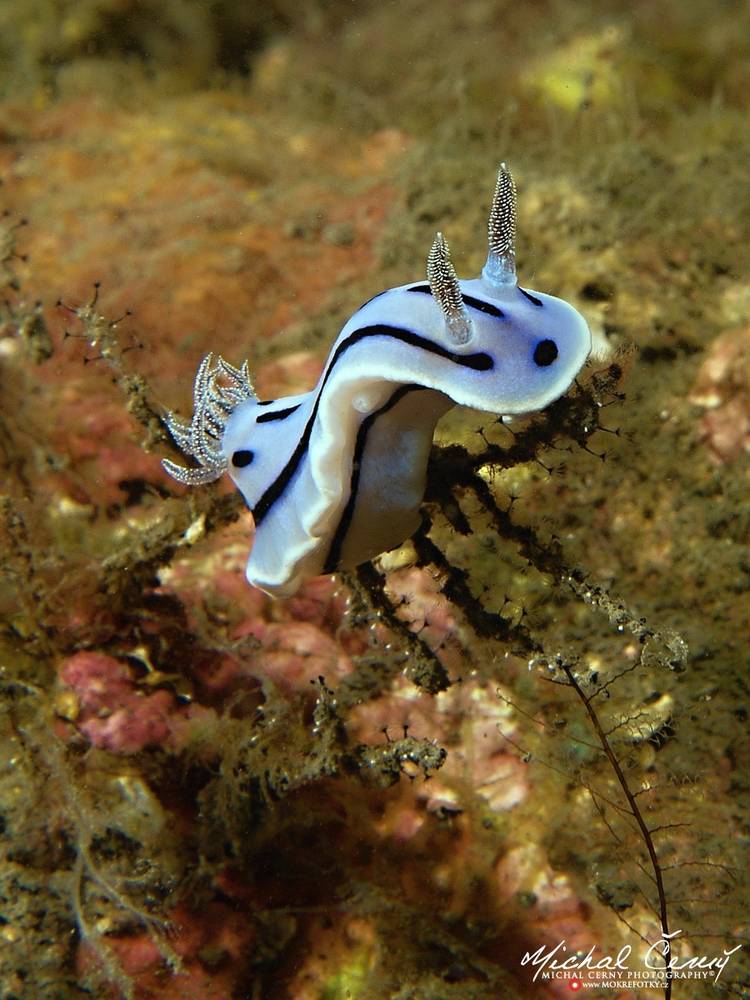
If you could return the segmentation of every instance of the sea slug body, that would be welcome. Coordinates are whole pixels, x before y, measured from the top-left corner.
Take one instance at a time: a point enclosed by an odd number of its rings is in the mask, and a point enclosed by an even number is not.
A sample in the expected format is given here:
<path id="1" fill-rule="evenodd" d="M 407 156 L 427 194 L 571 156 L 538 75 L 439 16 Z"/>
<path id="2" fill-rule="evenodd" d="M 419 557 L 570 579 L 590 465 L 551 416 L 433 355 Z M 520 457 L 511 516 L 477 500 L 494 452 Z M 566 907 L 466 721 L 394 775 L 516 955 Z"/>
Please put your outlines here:
<path id="1" fill-rule="evenodd" d="M 515 270 L 515 185 L 504 163 L 500 168 L 489 221 L 489 253 L 480 278 L 458 280 L 444 238 L 439 233 L 428 255 L 427 282 L 414 282 L 383 292 L 368 301 L 350 318 L 335 341 L 316 387 L 306 394 L 259 402 L 249 381 L 247 363 L 240 369 L 210 355 L 200 365 L 195 382 L 195 412 L 191 424 L 170 413 L 167 425 L 180 448 L 200 464 L 189 470 L 165 459 L 164 466 L 173 477 L 190 486 L 212 481 L 228 471 L 253 513 L 257 530 L 247 568 L 248 581 L 275 596 L 290 596 L 307 577 L 357 565 L 401 543 L 417 529 L 435 424 L 455 404 L 503 415 L 538 411 L 566 392 L 591 351 L 591 334 L 583 317 L 564 300 L 518 287 Z"/>

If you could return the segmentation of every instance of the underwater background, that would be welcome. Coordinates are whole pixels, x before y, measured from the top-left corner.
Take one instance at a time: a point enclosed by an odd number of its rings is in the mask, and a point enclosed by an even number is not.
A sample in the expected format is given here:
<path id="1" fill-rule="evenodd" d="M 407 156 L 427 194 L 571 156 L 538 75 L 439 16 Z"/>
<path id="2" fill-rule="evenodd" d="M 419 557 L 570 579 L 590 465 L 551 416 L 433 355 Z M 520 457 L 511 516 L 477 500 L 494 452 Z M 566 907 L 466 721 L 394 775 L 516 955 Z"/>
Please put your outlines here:
<path id="1" fill-rule="evenodd" d="M 750 596 L 750 3 L 708 0 L 579 3 L 422 0 L 250 4 L 232 0 L 0 0 L 0 846 L 0 996 L 4 999 L 98 997 L 305 1000 L 485 1000 L 566 997 L 583 983 L 538 976 L 526 957 L 541 948 L 613 956 L 629 945 L 631 969 L 643 971 L 647 948 L 670 933 L 678 966 L 728 956 L 703 979 L 662 980 L 650 997 L 750 996 L 748 846 L 750 816 L 748 642 Z M 447 233 L 461 277 L 480 273 L 491 188 L 501 159 L 512 167 L 519 190 L 518 272 L 524 285 L 569 299 L 586 317 L 601 348 L 567 396 L 543 414 L 505 426 L 494 417 L 456 409 L 438 428 L 421 536 L 356 573 L 310 580 L 294 598 L 274 602 L 243 579 L 253 524 L 229 482 L 187 490 L 165 475 L 159 458 L 180 459 L 162 421 L 168 409 L 190 416 L 193 373 L 208 350 L 249 365 L 263 399 L 309 390 L 340 327 L 362 302 L 386 288 L 421 278 L 436 229 Z M 629 997 L 628 984 L 590 980 L 588 996 Z"/>

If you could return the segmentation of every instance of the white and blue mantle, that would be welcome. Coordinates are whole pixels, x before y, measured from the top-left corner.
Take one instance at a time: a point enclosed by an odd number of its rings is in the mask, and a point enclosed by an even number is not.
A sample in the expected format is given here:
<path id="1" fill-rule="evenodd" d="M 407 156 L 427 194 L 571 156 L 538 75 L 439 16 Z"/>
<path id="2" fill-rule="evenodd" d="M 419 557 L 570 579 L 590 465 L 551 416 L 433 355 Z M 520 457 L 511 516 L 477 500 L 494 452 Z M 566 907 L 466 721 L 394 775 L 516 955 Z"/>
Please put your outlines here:
<path id="1" fill-rule="evenodd" d="M 183 451 L 197 460 L 198 468 L 187 469 L 165 460 L 166 471 L 189 486 L 211 481 L 228 471 L 253 513 L 257 530 L 247 568 L 248 581 L 275 596 L 290 596 L 305 578 L 359 564 L 403 542 L 417 529 L 435 423 L 455 404 L 503 415 L 538 411 L 566 392 L 590 353 L 592 339 L 584 318 L 564 300 L 517 286 L 514 262 L 515 188 L 504 164 L 499 173 L 489 224 L 489 256 L 481 278 L 458 280 L 444 239 L 439 233 L 428 256 L 428 281 L 408 284 L 375 295 L 348 320 L 335 342 L 316 387 L 306 394 L 259 402 L 248 380 L 247 363 L 240 369 L 209 355 L 199 368 L 195 386 L 195 414 L 190 424 L 171 414 L 167 425 Z"/>

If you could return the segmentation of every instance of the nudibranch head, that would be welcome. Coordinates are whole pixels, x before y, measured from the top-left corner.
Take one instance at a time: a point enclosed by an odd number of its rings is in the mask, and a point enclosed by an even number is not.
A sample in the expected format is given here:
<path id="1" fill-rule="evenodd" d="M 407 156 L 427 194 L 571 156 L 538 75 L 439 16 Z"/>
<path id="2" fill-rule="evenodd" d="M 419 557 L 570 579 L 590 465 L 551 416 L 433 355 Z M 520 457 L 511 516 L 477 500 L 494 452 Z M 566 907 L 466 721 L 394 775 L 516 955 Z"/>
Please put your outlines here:
<path id="1" fill-rule="evenodd" d="M 476 343 L 492 344 L 492 350 L 498 361 L 492 388 L 499 406 L 474 407 L 505 415 L 527 413 L 541 410 L 566 392 L 587 359 L 591 349 L 591 335 L 585 320 L 577 310 L 560 298 L 516 285 L 497 287 L 483 278 L 463 281 L 461 285 L 465 300 L 481 303 L 482 307 L 473 319 Z M 497 314 L 481 311 L 490 309 L 502 314 L 502 319 L 498 324 Z"/>
<path id="2" fill-rule="evenodd" d="M 304 578 L 356 565 L 402 542 L 417 529 L 435 423 L 455 403 L 502 415 L 538 411 L 566 392 L 591 350 L 591 336 L 584 318 L 566 301 L 518 286 L 515 264 L 516 193 L 512 177 L 503 163 L 499 172 L 488 225 L 488 258 L 480 278 L 459 280 L 445 239 L 439 232 L 427 258 L 427 282 L 410 283 L 374 296 L 350 318 L 335 341 L 317 385 L 307 394 L 259 402 L 250 384 L 247 362 L 240 369 L 210 355 L 200 365 L 194 386 L 195 412 L 189 424 L 170 414 L 166 423 L 181 449 L 198 462 L 191 470 L 165 461 L 166 470 L 188 486 L 209 482 L 228 471 L 255 516 L 256 532 L 247 571 L 248 581 L 279 597 L 293 593 Z"/>

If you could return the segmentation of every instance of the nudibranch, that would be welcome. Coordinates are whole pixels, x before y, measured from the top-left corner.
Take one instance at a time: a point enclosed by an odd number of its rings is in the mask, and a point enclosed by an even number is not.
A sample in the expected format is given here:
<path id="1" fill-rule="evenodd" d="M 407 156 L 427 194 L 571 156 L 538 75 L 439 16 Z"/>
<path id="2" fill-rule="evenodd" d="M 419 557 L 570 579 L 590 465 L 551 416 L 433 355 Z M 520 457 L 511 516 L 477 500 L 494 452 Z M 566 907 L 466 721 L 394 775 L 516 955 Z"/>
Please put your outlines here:
<path id="1" fill-rule="evenodd" d="M 347 321 L 335 342 L 316 386 L 308 393 L 272 400 L 257 400 L 245 362 L 241 369 L 209 354 L 198 368 L 194 389 L 194 415 L 190 424 L 171 413 L 166 422 L 179 448 L 199 464 L 188 469 L 165 459 L 165 470 L 188 486 L 208 483 L 228 472 L 254 515 L 256 531 L 247 568 L 248 582 L 275 596 L 291 596 L 305 578 L 355 566 L 403 543 L 417 529 L 434 429 L 439 417 L 456 404 L 500 415 L 520 414 L 542 409 L 567 391 L 591 351 L 591 333 L 582 315 L 564 300 L 518 286 L 515 265 L 516 193 L 511 173 L 501 164 L 488 223 L 489 251 L 480 278 L 458 280 L 445 239 L 438 233 L 427 258 L 427 282 L 414 282 L 382 292 L 367 302 Z"/>

